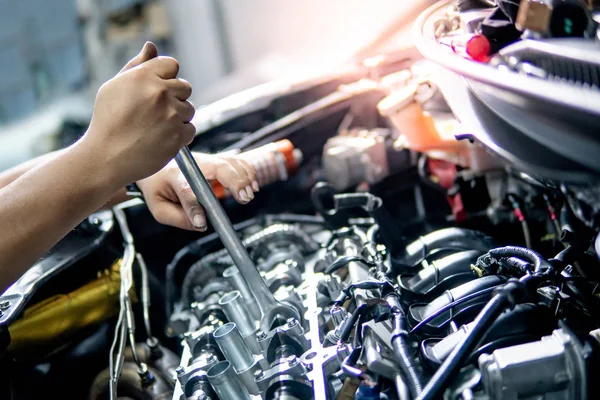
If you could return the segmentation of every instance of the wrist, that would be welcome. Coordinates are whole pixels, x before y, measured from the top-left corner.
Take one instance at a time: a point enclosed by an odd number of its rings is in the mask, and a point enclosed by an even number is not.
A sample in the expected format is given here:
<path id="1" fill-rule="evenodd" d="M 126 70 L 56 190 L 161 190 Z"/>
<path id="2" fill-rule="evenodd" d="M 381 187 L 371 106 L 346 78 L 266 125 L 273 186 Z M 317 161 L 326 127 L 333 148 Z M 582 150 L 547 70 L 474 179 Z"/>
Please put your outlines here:
<path id="1" fill-rule="evenodd" d="M 106 191 L 111 195 L 122 189 L 128 182 L 123 181 L 122 171 L 118 171 L 117 163 L 101 151 L 100 147 L 82 139 L 65 150 L 65 156 L 71 159 L 71 161 L 77 169 L 78 173 L 84 177 L 90 185 L 94 186 L 99 190 Z"/>

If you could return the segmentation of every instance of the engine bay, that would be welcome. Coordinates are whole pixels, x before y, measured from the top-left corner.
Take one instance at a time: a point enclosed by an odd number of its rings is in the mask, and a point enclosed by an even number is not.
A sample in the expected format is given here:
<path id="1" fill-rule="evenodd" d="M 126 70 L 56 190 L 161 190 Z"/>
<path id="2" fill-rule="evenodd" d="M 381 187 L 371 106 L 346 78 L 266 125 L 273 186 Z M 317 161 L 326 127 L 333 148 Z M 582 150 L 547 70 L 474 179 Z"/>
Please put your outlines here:
<path id="1" fill-rule="evenodd" d="M 413 47 L 370 56 L 339 72 L 299 82 L 274 82 L 239 93 L 199 109 L 193 121 L 199 133 L 192 149 L 214 153 L 232 150 L 254 166 L 261 189 L 254 203 L 241 207 L 215 181 L 210 183 L 227 214 L 210 221 L 217 231 L 185 232 L 157 224 L 139 199 L 92 215 L 0 297 L 1 393 L 11 400 L 41 396 L 80 399 L 329 399 L 595 399 L 599 392 L 592 375 L 598 366 L 600 340 L 598 172 L 587 159 L 576 160 L 502 125 L 485 125 L 495 117 L 476 104 L 480 86 L 420 55 L 427 52 Z M 437 6 L 428 15 L 459 13 Z"/>

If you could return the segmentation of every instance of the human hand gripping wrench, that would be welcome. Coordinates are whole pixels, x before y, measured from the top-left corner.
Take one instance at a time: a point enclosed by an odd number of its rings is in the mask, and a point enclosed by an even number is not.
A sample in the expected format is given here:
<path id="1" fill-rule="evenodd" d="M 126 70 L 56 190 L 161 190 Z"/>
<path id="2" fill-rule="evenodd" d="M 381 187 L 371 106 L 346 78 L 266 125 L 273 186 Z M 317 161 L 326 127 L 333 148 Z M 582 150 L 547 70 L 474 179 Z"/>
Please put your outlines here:
<path id="1" fill-rule="evenodd" d="M 290 318 L 296 318 L 298 322 L 302 320 L 300 313 L 294 307 L 277 301 L 268 288 L 249 255 L 241 240 L 237 235 L 229 219 L 187 146 L 184 146 L 179 152 L 175 159 L 182 173 L 189 184 L 199 203 L 204 209 L 208 218 L 221 240 L 253 295 L 260 310 L 261 317 L 260 326 L 263 332 L 271 331 L 271 326 L 277 317 Z"/>

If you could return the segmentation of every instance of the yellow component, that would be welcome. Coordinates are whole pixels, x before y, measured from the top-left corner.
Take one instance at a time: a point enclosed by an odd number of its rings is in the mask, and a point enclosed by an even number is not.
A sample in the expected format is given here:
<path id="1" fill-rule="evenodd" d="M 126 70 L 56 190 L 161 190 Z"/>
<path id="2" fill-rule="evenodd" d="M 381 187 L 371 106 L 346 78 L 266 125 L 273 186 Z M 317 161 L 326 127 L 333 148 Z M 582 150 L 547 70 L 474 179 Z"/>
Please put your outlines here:
<path id="1" fill-rule="evenodd" d="M 98 272 L 97 279 L 70 293 L 56 295 L 26 309 L 22 318 L 11 325 L 9 329 L 11 340 L 9 350 L 12 355 L 22 358 L 28 358 L 28 356 L 41 356 L 66 344 L 81 330 L 95 325 L 117 314 L 119 310 L 120 272 L 121 260 L 117 260 L 109 270 Z M 132 297 L 136 296 L 132 292 Z"/>
<path id="2" fill-rule="evenodd" d="M 541 242 L 553 241 L 556 240 L 556 235 L 554 234 L 548 233 L 550 234 L 547 234 L 541 238 L 540 239 Z"/>
<path id="3" fill-rule="evenodd" d="M 485 275 L 485 270 L 475 265 L 471 264 L 470 267 L 473 272 L 479 277 L 481 277 Z"/>

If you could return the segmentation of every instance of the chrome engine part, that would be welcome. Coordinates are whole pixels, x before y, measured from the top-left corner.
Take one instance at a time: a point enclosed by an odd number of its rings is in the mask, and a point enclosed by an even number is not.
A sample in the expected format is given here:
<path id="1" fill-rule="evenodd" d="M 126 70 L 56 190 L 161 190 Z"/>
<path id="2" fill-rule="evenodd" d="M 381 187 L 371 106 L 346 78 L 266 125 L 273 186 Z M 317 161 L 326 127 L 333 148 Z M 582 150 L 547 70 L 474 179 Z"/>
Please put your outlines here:
<path id="1" fill-rule="evenodd" d="M 189 270 L 183 282 L 193 282 L 193 298 L 177 304 L 172 323 L 189 312 L 180 369 L 183 375 L 206 375 L 216 394 L 205 398 L 225 400 L 236 387 L 236 398 L 294 399 L 381 398 L 417 399 L 445 397 L 455 399 L 588 399 L 592 347 L 599 345 L 593 336 L 576 336 L 565 326 L 559 327 L 557 322 L 572 312 L 575 303 L 569 288 L 561 284 L 570 272 L 557 263 L 575 248 L 571 246 L 549 261 L 528 248 L 513 246 L 498 247 L 493 239 L 477 231 L 458 228 L 439 229 L 408 242 L 400 237 L 385 244 L 375 219 L 362 219 L 338 229 L 326 228 L 326 220 L 299 215 L 296 223 L 247 226 L 244 243 L 267 285 L 277 300 L 301 311 L 302 319 L 278 316 L 268 331 L 260 329 L 260 316 L 252 311 L 252 286 L 245 284 L 224 251 L 205 255 Z M 193 277 L 201 270 L 200 265 L 223 271 L 207 281 Z M 190 398 L 192 392 L 181 378 L 173 399 Z M 431 382 L 454 361 L 442 385 L 431 389 Z M 348 204 L 338 201 L 336 211 L 345 210 Z M 374 198 L 378 208 L 382 208 L 381 199 Z"/>
<path id="2" fill-rule="evenodd" d="M 483 384 L 490 399 L 522 399 L 543 397 L 558 399 L 587 399 L 587 376 L 584 351 L 577 338 L 565 328 L 553 331 L 552 336 L 543 337 L 541 341 L 524 344 L 496 350 L 491 355 L 485 354 L 479 357 L 479 367 L 482 373 Z"/>

